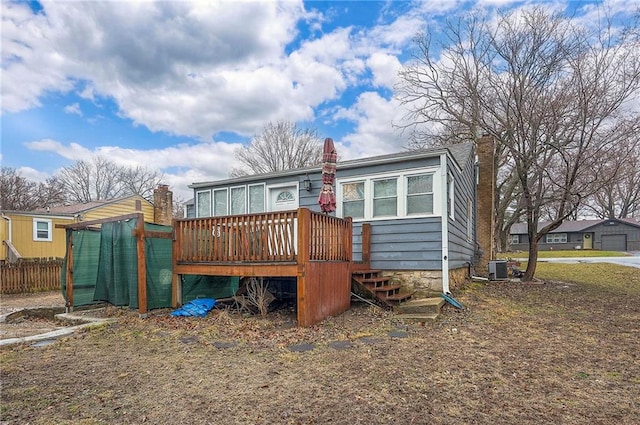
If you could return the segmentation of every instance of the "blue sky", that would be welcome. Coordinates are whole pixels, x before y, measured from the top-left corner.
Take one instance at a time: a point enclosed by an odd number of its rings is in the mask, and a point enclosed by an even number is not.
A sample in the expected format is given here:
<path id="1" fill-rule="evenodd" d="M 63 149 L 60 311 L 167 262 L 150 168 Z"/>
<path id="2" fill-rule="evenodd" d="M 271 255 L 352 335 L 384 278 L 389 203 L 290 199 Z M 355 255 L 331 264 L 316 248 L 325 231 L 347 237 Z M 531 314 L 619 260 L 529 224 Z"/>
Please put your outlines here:
<path id="1" fill-rule="evenodd" d="M 177 197 L 185 200 L 192 196 L 187 184 L 225 178 L 237 163 L 233 152 L 271 121 L 292 120 L 302 127 L 317 127 L 320 137 L 333 137 L 341 160 L 400 151 L 407 143 L 406 137 L 392 125 L 402 120 L 405 111 L 392 95 L 399 68 L 410 59 L 413 37 L 420 31 L 435 32 L 444 17 L 454 17 L 476 7 L 486 9 L 527 7 L 527 3 L 505 0 L 463 1 L 453 0 L 409 1 L 316 1 L 252 2 L 248 1 L 188 2 L 64 1 L 14 2 L 2 1 L 2 74 L 1 165 L 18 169 L 27 178 L 41 181 L 75 162 L 98 154 L 124 165 L 143 165 L 161 171 Z M 544 2 L 547 6 L 580 13 L 587 17 L 600 2 Z M 609 4 L 612 8 L 633 10 L 640 2 L 617 1 Z"/>

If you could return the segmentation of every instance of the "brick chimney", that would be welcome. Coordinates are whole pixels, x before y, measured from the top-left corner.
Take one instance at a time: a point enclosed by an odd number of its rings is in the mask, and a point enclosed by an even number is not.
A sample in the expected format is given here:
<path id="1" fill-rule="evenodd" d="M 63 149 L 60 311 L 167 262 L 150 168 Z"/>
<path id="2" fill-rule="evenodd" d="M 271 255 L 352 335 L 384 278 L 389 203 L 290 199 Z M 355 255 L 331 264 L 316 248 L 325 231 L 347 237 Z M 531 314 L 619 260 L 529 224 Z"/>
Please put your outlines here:
<path id="1" fill-rule="evenodd" d="M 477 273 L 481 276 L 488 276 L 488 261 L 495 259 L 495 254 L 493 240 L 494 240 L 495 218 L 495 188 L 497 173 L 495 154 L 495 143 L 493 137 L 489 135 L 483 135 L 476 143 L 476 147 L 478 158 L 478 176 L 476 212 L 477 222 L 477 241 L 479 245 L 479 251 L 476 257 L 477 261 L 475 267 Z"/>
<path id="2" fill-rule="evenodd" d="M 166 225 L 171 225 L 173 216 L 173 204 L 172 193 L 167 185 L 159 184 L 154 191 L 154 223 Z"/>

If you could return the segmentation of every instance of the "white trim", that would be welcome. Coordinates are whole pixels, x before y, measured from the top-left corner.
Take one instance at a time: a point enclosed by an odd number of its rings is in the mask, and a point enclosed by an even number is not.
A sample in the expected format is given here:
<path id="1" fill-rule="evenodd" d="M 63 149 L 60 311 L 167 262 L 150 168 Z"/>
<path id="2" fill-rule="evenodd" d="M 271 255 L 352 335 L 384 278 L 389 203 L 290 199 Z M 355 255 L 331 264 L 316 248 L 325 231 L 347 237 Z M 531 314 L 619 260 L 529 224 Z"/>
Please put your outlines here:
<path id="1" fill-rule="evenodd" d="M 446 294 L 450 293 L 449 282 L 449 263 L 448 240 L 448 214 L 446 213 L 447 209 L 448 198 L 447 187 L 446 183 L 448 174 L 447 167 L 447 154 L 442 154 L 440 158 L 440 173 L 441 179 L 445 182 L 444 189 L 445 194 L 441 193 L 440 199 L 442 204 L 442 210 L 444 213 L 441 218 L 442 246 L 442 292 Z"/>
<path id="2" fill-rule="evenodd" d="M 447 192 L 446 197 L 447 195 L 448 214 L 449 218 L 455 221 L 455 181 L 454 177 L 452 173 L 447 173 Z"/>
<path id="3" fill-rule="evenodd" d="M 52 241 L 53 231 L 52 219 L 34 218 L 32 219 L 33 227 L 33 241 L 40 242 L 48 242 Z M 38 231 L 37 224 L 39 223 L 43 223 L 47 224 L 47 238 L 42 238 L 38 237 Z"/>

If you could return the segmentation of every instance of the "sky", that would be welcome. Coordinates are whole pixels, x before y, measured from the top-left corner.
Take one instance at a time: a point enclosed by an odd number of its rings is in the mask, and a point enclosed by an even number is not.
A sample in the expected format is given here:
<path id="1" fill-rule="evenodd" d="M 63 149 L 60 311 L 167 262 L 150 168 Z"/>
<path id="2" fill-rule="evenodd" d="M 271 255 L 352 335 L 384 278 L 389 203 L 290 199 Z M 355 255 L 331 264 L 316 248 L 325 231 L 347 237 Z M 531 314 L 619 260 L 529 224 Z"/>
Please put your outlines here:
<path id="1" fill-rule="evenodd" d="M 503 0 L 345 1 L 70 1 L 15 2 L 2 0 L 1 144 L 0 157 L 3 166 L 14 168 L 30 180 L 43 181 L 65 167 L 99 154 L 120 165 L 144 166 L 162 173 L 178 201 L 193 197 L 189 183 L 227 179 L 232 168 L 240 166 L 234 153 L 269 123 L 281 120 L 293 121 L 301 128 L 316 128 L 320 138 L 333 137 L 340 161 L 402 151 L 409 139 L 398 127 L 407 112 L 394 96 L 398 72 L 412 58 L 414 36 L 421 32 L 437 33 L 444 20 L 480 8 L 488 12 L 530 6 L 532 2 Z M 582 1 L 539 3 L 585 17 L 602 7 L 602 2 Z M 617 0 L 606 5 L 628 16 L 640 6 L 640 0 Z"/>

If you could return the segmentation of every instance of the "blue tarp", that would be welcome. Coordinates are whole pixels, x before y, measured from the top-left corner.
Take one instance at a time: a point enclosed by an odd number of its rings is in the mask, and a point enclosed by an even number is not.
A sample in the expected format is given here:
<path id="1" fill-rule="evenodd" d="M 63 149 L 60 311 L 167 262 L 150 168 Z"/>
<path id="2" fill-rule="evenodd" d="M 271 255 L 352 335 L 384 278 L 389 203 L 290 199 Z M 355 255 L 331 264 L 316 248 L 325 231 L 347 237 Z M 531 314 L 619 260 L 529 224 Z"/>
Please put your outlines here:
<path id="1" fill-rule="evenodd" d="M 184 304 L 181 308 L 177 309 L 170 313 L 173 316 L 184 316 L 205 317 L 210 310 L 215 306 L 216 300 L 208 298 L 203 298 L 201 299 L 196 299 Z"/>

